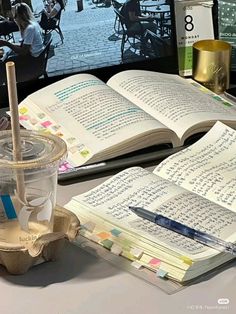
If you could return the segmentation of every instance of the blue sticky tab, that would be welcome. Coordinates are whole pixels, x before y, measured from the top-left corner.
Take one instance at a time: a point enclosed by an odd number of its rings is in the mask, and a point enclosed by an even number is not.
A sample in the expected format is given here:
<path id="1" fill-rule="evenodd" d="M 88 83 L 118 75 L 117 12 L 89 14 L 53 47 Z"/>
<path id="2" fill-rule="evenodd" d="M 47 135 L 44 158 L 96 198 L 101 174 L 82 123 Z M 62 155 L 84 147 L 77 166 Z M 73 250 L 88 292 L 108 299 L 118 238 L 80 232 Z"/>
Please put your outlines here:
<path id="1" fill-rule="evenodd" d="M 164 278 L 167 274 L 167 272 L 161 269 L 159 269 L 156 274 L 158 277 Z"/>
<path id="2" fill-rule="evenodd" d="M 117 229 L 113 229 L 110 231 L 112 235 L 118 237 L 121 232 L 122 231 L 120 231 Z"/>
<path id="3" fill-rule="evenodd" d="M 9 195 L 2 195 L 0 196 L 4 207 L 5 211 L 6 214 L 8 219 L 16 219 L 17 217 L 12 201 Z"/>

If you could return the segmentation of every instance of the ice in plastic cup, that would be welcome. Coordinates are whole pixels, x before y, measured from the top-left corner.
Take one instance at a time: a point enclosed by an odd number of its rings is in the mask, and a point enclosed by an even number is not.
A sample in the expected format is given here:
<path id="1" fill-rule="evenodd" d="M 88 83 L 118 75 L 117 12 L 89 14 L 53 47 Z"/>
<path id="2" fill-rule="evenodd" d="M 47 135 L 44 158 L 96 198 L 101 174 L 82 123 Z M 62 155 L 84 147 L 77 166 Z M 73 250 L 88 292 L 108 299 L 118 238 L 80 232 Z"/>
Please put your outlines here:
<path id="1" fill-rule="evenodd" d="M 67 148 L 65 142 L 57 136 L 45 134 L 33 131 L 25 130 L 21 129 L 21 143 L 22 161 L 14 161 L 13 154 L 12 134 L 11 131 L 0 131 L 0 242 L 19 244 L 26 247 L 32 244 L 39 236 L 52 232 L 54 211 L 56 201 L 57 175 L 59 164 L 66 156 Z"/>

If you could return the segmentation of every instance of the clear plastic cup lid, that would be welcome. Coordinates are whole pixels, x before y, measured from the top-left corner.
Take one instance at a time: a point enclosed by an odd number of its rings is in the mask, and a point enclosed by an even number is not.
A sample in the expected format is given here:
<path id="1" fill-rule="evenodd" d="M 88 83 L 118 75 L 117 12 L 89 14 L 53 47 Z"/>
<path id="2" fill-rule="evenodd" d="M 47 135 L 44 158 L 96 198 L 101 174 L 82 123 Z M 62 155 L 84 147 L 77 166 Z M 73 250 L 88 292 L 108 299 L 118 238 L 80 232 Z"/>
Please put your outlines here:
<path id="1" fill-rule="evenodd" d="M 35 131 L 25 130 L 21 129 L 20 133 L 21 135 L 21 147 L 22 161 L 14 161 L 12 138 L 11 130 L 5 131 L 0 131 L 0 168 L 10 168 L 27 169 L 44 167 L 51 166 L 66 158 L 67 150 L 66 143 L 62 139 L 57 136 L 43 133 Z"/>

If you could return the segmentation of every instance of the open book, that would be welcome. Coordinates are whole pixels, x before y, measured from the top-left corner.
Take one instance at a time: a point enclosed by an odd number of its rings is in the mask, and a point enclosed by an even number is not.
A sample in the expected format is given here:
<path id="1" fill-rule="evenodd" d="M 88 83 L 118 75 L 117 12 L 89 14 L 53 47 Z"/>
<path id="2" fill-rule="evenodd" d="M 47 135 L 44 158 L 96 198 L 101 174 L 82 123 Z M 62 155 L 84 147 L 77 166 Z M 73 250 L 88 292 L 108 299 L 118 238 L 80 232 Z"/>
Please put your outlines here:
<path id="1" fill-rule="evenodd" d="M 135 266 L 146 267 L 156 272 L 161 277 L 165 276 L 180 282 L 185 282 L 201 275 L 235 257 L 229 253 L 220 252 L 181 235 L 152 223 L 137 216 L 129 210 L 129 206 L 138 206 L 160 214 L 193 228 L 210 234 L 227 241 L 236 242 L 236 131 L 220 122 L 217 122 L 212 129 L 197 142 L 185 149 L 169 157 L 159 164 L 152 173 L 140 167 L 133 167 L 122 171 L 95 188 L 83 194 L 74 197 L 65 207 L 76 214 L 82 223 L 81 234 L 111 250 L 113 254 L 121 255 L 135 262 Z"/>
<path id="2" fill-rule="evenodd" d="M 114 75 L 106 84 L 92 75 L 86 74 L 80 74 L 69 77 L 46 87 L 30 95 L 19 105 L 20 121 L 23 126 L 28 129 L 44 130 L 61 136 L 66 142 L 68 146 L 68 161 L 73 166 L 78 166 L 87 163 L 91 163 L 110 159 L 142 148 L 165 143 L 171 143 L 173 147 L 182 146 L 187 139 L 194 134 L 208 130 L 218 119 L 236 129 L 236 108 L 228 102 L 217 101 L 190 84 L 184 79 L 176 75 L 158 73 L 146 71 L 130 70 Z"/>

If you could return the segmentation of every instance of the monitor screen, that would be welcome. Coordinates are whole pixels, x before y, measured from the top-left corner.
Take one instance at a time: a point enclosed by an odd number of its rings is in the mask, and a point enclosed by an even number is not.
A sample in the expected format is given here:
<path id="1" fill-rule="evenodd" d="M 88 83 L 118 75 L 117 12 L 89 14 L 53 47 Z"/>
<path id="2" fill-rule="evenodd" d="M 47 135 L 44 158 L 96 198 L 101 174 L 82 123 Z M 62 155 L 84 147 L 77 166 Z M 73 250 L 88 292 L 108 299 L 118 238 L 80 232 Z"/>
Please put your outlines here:
<path id="1" fill-rule="evenodd" d="M 117 72 L 127 69 L 146 69 L 164 72 L 177 73 L 178 69 L 176 51 L 174 8 L 174 0 L 70 0 L 50 1 L 45 0 L 17 1 L 15 2 L 25 2 L 32 8 L 35 20 L 40 24 L 45 46 L 50 41 L 45 70 L 42 69 L 42 60 L 39 60 L 40 56 L 34 57 L 38 60 L 35 66 L 35 59 L 28 61 L 24 55 L 21 62 L 16 61 L 18 96 L 19 101 L 32 92 L 42 87 L 71 74 L 86 72 L 94 74 L 105 81 Z M 6 18 L 0 21 L 0 37 L 14 44 L 20 44 L 21 36 L 18 26 L 11 28 L 8 34 L 6 29 L 10 13 L 2 12 Z M 0 76 L 0 107 L 7 106 L 7 89 L 3 77 L 3 72 L 4 63 L 11 53 L 9 47 L 3 46 L 3 54 L 0 58 L 1 71 Z M 57 13 L 53 18 L 48 16 Z M 10 19 L 11 23 L 15 23 L 14 19 Z M 46 25 L 45 22 L 45 11 L 46 13 Z"/>

